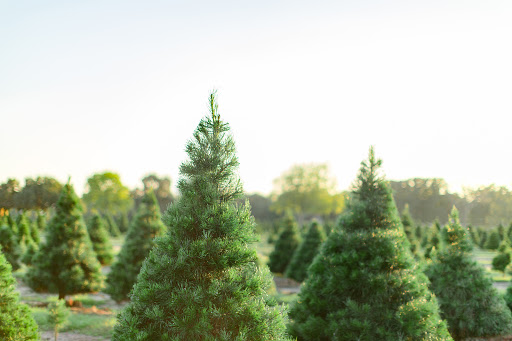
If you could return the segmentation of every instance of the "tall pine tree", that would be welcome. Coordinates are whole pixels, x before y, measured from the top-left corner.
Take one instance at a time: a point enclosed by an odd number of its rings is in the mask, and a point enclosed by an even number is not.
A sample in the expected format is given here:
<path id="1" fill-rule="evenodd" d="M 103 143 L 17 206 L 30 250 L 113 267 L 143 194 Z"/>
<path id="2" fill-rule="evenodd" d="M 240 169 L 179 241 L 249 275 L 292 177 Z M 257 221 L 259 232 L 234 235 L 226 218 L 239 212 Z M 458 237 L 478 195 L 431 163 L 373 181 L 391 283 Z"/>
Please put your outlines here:
<path id="1" fill-rule="evenodd" d="M 136 216 L 133 220 L 127 233 L 125 241 L 119 254 L 116 262 L 112 267 L 112 271 L 108 274 L 106 291 L 115 301 L 121 301 L 128 298 L 129 293 L 135 283 L 144 259 L 148 256 L 149 252 L 154 245 L 154 238 L 165 231 L 165 226 L 161 220 L 159 204 L 153 191 L 148 191 L 143 197 L 141 203 L 138 208 Z"/>
<path id="2" fill-rule="evenodd" d="M 82 216 L 83 209 L 73 187 L 68 183 L 63 188 L 55 208 L 55 214 L 47 226 L 45 233 L 46 238 L 33 260 L 33 265 L 27 272 L 27 284 L 36 291 L 58 293 L 59 299 L 63 299 L 66 295 L 98 291 L 102 288 L 103 277 L 100 270 L 100 264 L 97 259 Z"/>
<path id="3" fill-rule="evenodd" d="M 113 261 L 113 249 L 105 223 L 99 214 L 95 213 L 92 217 L 87 227 L 88 232 L 95 252 L 98 260 L 101 265 L 110 265 Z"/>
<path id="4" fill-rule="evenodd" d="M 144 262 L 131 295 L 131 302 L 122 312 L 114 329 L 113 340 L 285 340 L 285 314 L 280 308 L 271 306 L 271 301 L 265 291 L 271 284 L 271 276 L 267 269 L 258 267 L 257 252 L 247 245 L 255 240 L 254 230 L 255 226 L 249 205 L 238 205 L 235 201 L 243 195 L 242 184 L 235 174 L 238 164 L 234 142 L 230 134 L 228 125 L 220 120 L 213 93 L 210 98 L 211 116 L 202 119 L 186 149 L 190 159 L 181 165 L 178 186 L 182 196 L 170 206 L 164 217 L 169 231 L 162 237 L 157 238 L 154 247 Z"/>
<path id="5" fill-rule="evenodd" d="M 307 270 L 309 266 L 318 252 L 321 245 L 326 239 L 325 233 L 321 225 L 317 221 L 313 221 L 303 241 L 295 251 L 289 265 L 286 270 L 286 277 L 291 278 L 301 283 L 307 276 Z"/>
<path id="6" fill-rule="evenodd" d="M 337 227 L 328 237 L 309 269 L 308 276 L 290 313 L 290 332 L 301 340 L 359 340 L 363 341 L 430 340 L 451 340 L 444 322 L 440 318 L 436 298 L 428 289 L 428 279 L 419 269 L 412 256 L 389 185 L 379 173 L 381 161 L 376 159 L 372 147 L 368 160 L 362 163 L 347 210 L 340 219 Z"/>
<path id="7" fill-rule="evenodd" d="M 282 231 L 278 239 L 275 244 L 275 247 L 269 257 L 269 266 L 271 272 L 278 273 L 284 273 L 286 270 L 292 258 L 295 251 L 300 243 L 300 236 L 296 222 L 291 211 L 286 211 L 285 215 L 282 221 Z"/>
<path id="8" fill-rule="evenodd" d="M 447 320 L 450 333 L 456 341 L 468 338 L 509 335 L 512 331 L 512 316 L 503 299 L 493 286 L 491 278 L 486 274 L 484 269 L 472 259 L 472 243 L 466 230 L 460 225 L 458 211 L 454 208 L 451 213 L 448 224 L 442 230 L 442 239 L 444 247 L 434 254 L 433 261 L 427 268 L 426 272 L 431 281 L 431 289 L 436 295 L 440 305 L 442 316 Z"/>
<path id="9" fill-rule="evenodd" d="M 12 275 L 12 270 L 11 266 L 7 261 L 0 249 L 0 340 L 6 341 L 33 340 L 39 340 L 38 327 L 31 314 L 29 307 L 19 301 L 19 295 L 16 290 L 16 281 Z"/>

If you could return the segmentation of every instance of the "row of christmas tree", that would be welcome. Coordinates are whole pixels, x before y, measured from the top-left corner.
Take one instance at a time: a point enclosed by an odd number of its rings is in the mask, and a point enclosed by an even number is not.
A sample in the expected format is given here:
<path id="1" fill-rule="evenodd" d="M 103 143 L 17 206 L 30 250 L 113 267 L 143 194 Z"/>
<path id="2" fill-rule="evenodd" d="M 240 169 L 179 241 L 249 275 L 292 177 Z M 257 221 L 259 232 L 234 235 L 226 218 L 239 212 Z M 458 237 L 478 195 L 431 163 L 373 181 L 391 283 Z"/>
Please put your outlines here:
<path id="1" fill-rule="evenodd" d="M 119 315 L 112 340 L 289 340 L 293 337 L 303 340 L 448 340 L 479 336 L 504 335 L 512 333 L 512 315 L 484 272 L 471 258 L 471 243 L 466 229 L 461 227 L 456 209 L 452 212 L 449 224 L 442 229 L 442 247 L 431 253 L 432 264 L 425 271 L 431 279 L 431 284 L 413 254 L 388 184 L 380 173 L 381 160 L 376 159 L 372 148 L 368 160 L 362 163 L 347 209 L 320 248 L 309 267 L 297 301 L 293 304 L 289 314 L 266 293 L 273 280 L 268 268 L 259 264 L 256 251 L 250 246 L 256 239 L 254 232 L 255 224 L 248 205 L 239 205 L 236 200 L 243 195 L 242 185 L 236 174 L 238 162 L 228 124 L 221 121 L 213 93 L 210 98 L 211 115 L 201 120 L 186 148 L 190 159 L 181 165 L 178 187 L 182 196 L 168 208 L 164 217 L 166 232 L 153 240 L 151 250 L 143 262 L 130 294 L 130 302 Z M 67 183 L 57 204 L 56 213 L 48 225 L 45 238 L 27 272 L 26 282 L 37 291 L 59 292 L 59 298 L 71 293 L 100 290 L 101 286 L 100 266 L 82 217 L 81 207 L 71 185 Z M 37 339 L 27 332 L 26 340 Z M 34 330 L 28 321 L 25 330 Z"/>

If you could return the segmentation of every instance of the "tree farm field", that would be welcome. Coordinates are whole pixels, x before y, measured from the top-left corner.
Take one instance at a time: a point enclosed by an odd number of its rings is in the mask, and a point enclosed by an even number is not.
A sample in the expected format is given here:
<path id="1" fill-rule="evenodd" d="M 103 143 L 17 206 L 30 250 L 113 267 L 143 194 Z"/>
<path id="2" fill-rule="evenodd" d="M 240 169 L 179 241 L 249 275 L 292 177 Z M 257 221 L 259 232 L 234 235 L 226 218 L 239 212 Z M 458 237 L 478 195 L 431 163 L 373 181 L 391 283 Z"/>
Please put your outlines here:
<path id="1" fill-rule="evenodd" d="M 101 341 L 110 340 L 113 328 L 116 322 L 116 315 L 127 303 L 118 304 L 105 293 L 100 292 L 92 294 L 80 294 L 65 298 L 73 300 L 78 307 L 73 307 L 68 324 L 64 327 L 59 335 L 59 341 Z M 23 268 L 14 272 L 18 285 L 21 301 L 29 305 L 33 315 L 40 329 L 42 340 L 53 340 L 53 334 L 52 327 L 46 321 L 48 313 L 46 309 L 48 303 L 56 300 L 56 294 L 35 293 L 23 283 L 21 279 L 24 273 Z M 473 253 L 474 259 L 490 273 L 494 281 L 494 286 L 503 293 L 512 277 L 491 269 L 491 262 L 497 252 L 487 250 L 475 249 Z M 298 283 L 292 280 L 288 280 L 280 274 L 273 274 L 276 287 L 271 293 L 280 304 L 292 304 L 295 299 L 300 288 Z M 255 245 L 261 262 L 266 264 L 273 247 L 268 241 L 268 235 L 262 235 Z M 124 236 L 111 238 L 114 251 L 117 255 L 124 241 Z M 102 268 L 102 273 L 107 273 L 111 270 L 108 265 Z"/>

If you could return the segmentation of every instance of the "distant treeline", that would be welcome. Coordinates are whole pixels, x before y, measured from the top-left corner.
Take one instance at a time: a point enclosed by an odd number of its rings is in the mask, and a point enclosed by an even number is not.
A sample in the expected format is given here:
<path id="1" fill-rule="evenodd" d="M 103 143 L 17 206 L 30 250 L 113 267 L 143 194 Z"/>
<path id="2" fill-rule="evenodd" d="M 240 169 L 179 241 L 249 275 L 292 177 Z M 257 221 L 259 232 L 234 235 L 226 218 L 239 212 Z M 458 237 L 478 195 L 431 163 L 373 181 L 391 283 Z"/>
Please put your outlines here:
<path id="1" fill-rule="evenodd" d="M 446 182 L 439 178 L 415 178 L 401 181 L 390 181 L 397 207 L 401 213 L 407 203 L 411 214 L 416 223 L 427 224 L 437 220 L 444 225 L 453 206 L 459 210 L 462 224 L 486 227 L 494 227 L 500 224 L 508 225 L 512 220 L 512 192 L 508 188 L 491 185 L 473 189 L 465 189 L 464 194 L 450 193 Z M 314 217 L 333 222 L 344 208 L 348 193 L 332 191 L 335 183 L 325 164 L 308 164 L 294 166 L 274 182 L 275 188 L 271 195 L 250 194 L 246 195 L 252 207 L 252 212 L 257 221 L 271 223 L 288 210 L 294 213 L 301 224 Z M 105 172 L 92 175 L 88 180 L 82 200 L 89 211 L 115 215 L 130 213 L 137 207 L 145 191 L 153 188 L 163 213 L 174 199 L 171 189 L 171 181 L 169 177 L 160 177 L 151 173 L 143 178 L 141 187 L 131 190 L 122 184 L 118 173 Z M 51 177 L 26 178 L 24 187 L 17 179 L 9 179 L 0 186 L 0 216 L 7 210 L 47 210 L 55 205 L 63 185 Z"/>

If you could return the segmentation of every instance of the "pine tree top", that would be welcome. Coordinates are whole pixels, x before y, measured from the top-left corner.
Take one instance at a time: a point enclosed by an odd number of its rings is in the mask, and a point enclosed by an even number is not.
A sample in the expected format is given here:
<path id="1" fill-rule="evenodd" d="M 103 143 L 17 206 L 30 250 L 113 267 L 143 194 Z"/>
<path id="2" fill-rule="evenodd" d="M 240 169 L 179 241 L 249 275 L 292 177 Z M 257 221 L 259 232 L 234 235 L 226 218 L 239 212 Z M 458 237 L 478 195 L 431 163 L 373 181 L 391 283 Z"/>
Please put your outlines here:
<path id="1" fill-rule="evenodd" d="M 342 216 L 343 224 L 344 229 L 348 231 L 375 229 L 397 229 L 401 223 L 392 195 L 391 188 L 381 173 L 382 160 L 375 158 L 374 147 L 370 147 L 368 160 L 362 161 L 360 169 L 353 187 L 351 198 L 348 203 L 348 215 Z"/>
<path id="2" fill-rule="evenodd" d="M 448 219 L 448 224 L 441 231 L 441 237 L 445 247 L 451 252 L 467 253 L 472 251 L 473 247 L 472 243 L 469 237 L 467 229 L 463 228 L 460 223 L 458 210 L 454 206 Z"/>

